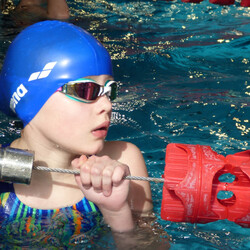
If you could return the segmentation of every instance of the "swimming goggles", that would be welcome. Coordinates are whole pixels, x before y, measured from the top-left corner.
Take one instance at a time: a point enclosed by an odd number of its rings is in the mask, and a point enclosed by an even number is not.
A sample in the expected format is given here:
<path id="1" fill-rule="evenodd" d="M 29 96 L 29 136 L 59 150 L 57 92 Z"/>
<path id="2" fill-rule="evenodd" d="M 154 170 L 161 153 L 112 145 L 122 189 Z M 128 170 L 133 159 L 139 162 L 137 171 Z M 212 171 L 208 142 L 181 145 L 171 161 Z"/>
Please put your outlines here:
<path id="1" fill-rule="evenodd" d="M 107 95 L 112 102 L 116 97 L 117 83 L 116 81 L 110 80 L 106 81 L 105 85 L 103 86 L 97 84 L 94 80 L 86 78 L 81 78 L 81 79 L 73 81 L 71 81 L 59 88 L 58 91 L 65 94 L 69 97 L 75 100 L 77 100 L 83 102 L 92 102 L 96 100 L 99 96 Z"/>

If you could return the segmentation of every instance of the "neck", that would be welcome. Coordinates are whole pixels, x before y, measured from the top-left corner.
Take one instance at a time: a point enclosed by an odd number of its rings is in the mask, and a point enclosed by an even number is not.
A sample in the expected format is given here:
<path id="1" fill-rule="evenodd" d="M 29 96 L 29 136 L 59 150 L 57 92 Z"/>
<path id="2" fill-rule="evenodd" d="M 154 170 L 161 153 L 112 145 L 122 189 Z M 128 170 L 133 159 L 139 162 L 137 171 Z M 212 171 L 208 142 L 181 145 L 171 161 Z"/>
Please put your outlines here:
<path id="1" fill-rule="evenodd" d="M 73 204 L 82 199 L 83 194 L 78 187 L 75 181 L 75 176 L 71 174 L 64 174 L 51 172 L 32 170 L 32 176 L 30 185 L 16 184 L 14 185 L 15 191 L 21 201 L 32 207 L 48 209 L 46 207 L 53 207 L 51 208 L 62 207 L 71 203 Z M 72 169 L 71 164 L 72 160 L 78 157 L 77 155 L 62 149 L 47 139 L 42 134 L 40 137 L 38 132 L 34 133 L 30 128 L 28 131 L 26 126 L 20 137 L 11 144 L 11 147 L 33 151 L 34 153 L 34 166 L 43 166 L 51 168 L 55 168 Z"/>
<path id="2" fill-rule="evenodd" d="M 65 150 L 61 148 L 61 147 L 41 136 L 37 133 L 30 133 L 30 131 L 27 132 L 26 127 L 22 132 L 20 138 L 11 143 L 11 147 L 25 150 L 29 150 L 34 152 L 34 166 L 43 166 L 51 168 L 58 168 L 71 169 L 71 161 L 79 156 Z"/>

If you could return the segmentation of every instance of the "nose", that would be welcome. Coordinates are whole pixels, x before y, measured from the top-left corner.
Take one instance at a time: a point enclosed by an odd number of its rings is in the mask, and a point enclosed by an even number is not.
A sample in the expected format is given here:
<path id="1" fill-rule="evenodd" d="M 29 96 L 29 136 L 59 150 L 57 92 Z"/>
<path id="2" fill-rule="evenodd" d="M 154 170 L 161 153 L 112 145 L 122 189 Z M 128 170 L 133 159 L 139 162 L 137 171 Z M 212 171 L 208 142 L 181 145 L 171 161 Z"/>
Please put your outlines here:
<path id="1" fill-rule="evenodd" d="M 112 109 L 112 104 L 108 96 L 106 95 L 108 94 L 105 94 L 99 97 L 98 98 L 96 104 L 97 104 L 98 112 L 98 113 L 102 113 L 107 112 L 105 113 L 110 113 Z"/>

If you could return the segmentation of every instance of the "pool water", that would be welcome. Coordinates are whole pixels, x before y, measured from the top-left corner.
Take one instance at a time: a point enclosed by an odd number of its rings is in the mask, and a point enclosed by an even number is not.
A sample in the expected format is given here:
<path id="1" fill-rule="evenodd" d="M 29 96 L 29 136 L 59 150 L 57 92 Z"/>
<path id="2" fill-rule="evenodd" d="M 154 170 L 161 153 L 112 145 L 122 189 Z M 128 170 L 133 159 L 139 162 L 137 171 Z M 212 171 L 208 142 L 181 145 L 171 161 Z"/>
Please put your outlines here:
<path id="1" fill-rule="evenodd" d="M 88 30 L 106 46 L 112 56 L 115 76 L 116 80 L 120 81 L 119 92 L 119 97 L 113 107 L 112 123 L 108 139 L 129 141 L 135 144 L 142 150 L 150 176 L 161 177 L 164 171 L 165 147 L 170 143 L 179 143 L 209 145 L 219 154 L 226 155 L 249 149 L 250 129 L 250 15 L 249 8 L 242 8 L 238 2 L 231 6 L 220 6 L 204 1 L 199 4 L 190 4 L 179 1 L 146 1 L 104 0 L 88 1 L 72 0 L 67 2 L 71 9 L 71 22 Z M 161 206 L 162 184 L 151 183 L 154 205 L 154 211 L 160 224 L 169 235 L 171 240 L 171 249 L 246 249 L 250 249 L 250 229 L 242 227 L 232 222 L 226 220 L 203 224 L 177 223 L 161 220 L 160 215 Z M 16 127 L 12 120 L 0 113 L 0 143 L 8 143 L 20 134 L 20 128 Z M 20 29 L 2 20 L 0 40 L 2 50 L 0 56 L 1 64 L 8 45 Z M 113 243 L 106 243 L 105 247 L 113 247 Z"/>

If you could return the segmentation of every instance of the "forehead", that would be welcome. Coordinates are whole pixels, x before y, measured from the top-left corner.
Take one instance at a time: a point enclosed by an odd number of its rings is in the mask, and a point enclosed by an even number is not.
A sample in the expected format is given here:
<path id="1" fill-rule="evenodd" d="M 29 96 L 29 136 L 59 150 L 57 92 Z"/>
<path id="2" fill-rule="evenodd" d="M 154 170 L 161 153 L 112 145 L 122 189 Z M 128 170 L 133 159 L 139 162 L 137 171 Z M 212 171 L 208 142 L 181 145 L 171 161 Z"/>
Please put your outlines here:
<path id="1" fill-rule="evenodd" d="M 107 80 L 113 80 L 113 77 L 109 75 L 98 75 L 96 76 L 87 76 L 83 78 L 86 78 L 91 79 L 98 83 L 98 84 L 103 85 L 105 84 Z"/>

